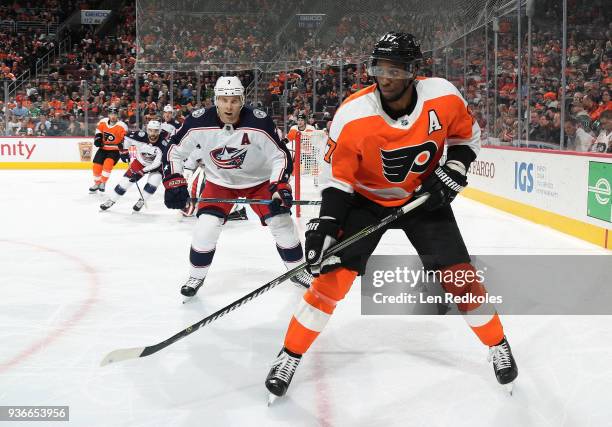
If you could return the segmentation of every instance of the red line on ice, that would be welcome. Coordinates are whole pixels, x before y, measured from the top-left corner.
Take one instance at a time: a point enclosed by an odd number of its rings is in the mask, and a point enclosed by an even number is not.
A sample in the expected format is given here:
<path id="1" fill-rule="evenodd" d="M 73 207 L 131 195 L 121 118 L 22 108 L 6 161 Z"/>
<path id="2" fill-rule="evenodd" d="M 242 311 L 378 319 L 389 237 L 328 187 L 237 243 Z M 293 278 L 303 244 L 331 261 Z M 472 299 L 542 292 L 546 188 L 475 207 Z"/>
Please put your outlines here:
<path id="1" fill-rule="evenodd" d="M 11 240 L 0 239 L 0 242 L 28 246 L 40 250 L 56 254 L 65 258 L 69 259 L 79 265 L 84 272 L 89 276 L 89 294 L 87 298 L 81 302 L 77 310 L 70 318 L 66 320 L 44 338 L 34 343 L 24 350 L 12 358 L 5 362 L 0 362 L 0 374 L 24 361 L 55 341 L 82 319 L 91 308 L 97 299 L 99 283 L 95 269 L 80 258 L 60 250 L 51 248 L 36 244 Z"/>
<path id="2" fill-rule="evenodd" d="M 318 425 L 324 427 L 329 427 L 333 426 L 333 410 L 332 394 L 328 388 L 325 376 L 326 375 L 324 363 L 322 357 L 318 352 L 314 352 L 313 356 L 315 367 L 315 396 L 316 414 Z"/>

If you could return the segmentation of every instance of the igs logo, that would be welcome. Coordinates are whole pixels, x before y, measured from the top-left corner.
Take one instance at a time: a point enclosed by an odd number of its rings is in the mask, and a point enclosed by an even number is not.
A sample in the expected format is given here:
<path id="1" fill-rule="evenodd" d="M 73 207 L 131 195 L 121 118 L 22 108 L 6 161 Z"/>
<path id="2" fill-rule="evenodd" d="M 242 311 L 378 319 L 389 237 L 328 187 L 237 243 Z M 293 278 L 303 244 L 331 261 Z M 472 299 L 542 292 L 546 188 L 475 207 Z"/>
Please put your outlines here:
<path id="1" fill-rule="evenodd" d="M 526 192 L 531 193 L 534 188 L 534 182 L 533 173 L 534 167 L 533 163 L 515 162 L 515 171 L 514 188 Z"/>

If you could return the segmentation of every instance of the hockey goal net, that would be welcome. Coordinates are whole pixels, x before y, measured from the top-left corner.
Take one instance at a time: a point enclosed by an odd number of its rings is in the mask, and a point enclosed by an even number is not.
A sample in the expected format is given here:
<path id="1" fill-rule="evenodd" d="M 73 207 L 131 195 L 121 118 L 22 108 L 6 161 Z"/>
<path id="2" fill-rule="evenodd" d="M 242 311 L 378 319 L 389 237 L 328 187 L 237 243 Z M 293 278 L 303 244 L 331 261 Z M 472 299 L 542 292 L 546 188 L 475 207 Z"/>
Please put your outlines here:
<path id="1" fill-rule="evenodd" d="M 294 196 L 296 200 L 320 200 L 319 180 L 327 136 L 325 132 L 321 130 L 298 132 L 295 139 L 291 144 L 290 149 L 294 158 Z M 318 216 L 319 206 L 296 206 L 296 216 L 303 216 L 309 218 Z"/>

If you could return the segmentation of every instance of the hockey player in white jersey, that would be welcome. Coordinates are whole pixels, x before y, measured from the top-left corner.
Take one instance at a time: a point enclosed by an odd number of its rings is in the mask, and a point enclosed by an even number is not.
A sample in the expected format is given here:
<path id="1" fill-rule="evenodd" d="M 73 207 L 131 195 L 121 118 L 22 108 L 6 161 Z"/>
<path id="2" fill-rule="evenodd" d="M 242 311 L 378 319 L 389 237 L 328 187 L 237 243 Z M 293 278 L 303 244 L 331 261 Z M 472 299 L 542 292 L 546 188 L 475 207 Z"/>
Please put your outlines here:
<path id="1" fill-rule="evenodd" d="M 155 193 L 162 180 L 161 167 L 164 148 L 167 143 L 167 133 L 161 129 L 161 122 L 152 120 L 148 123 L 146 131 L 135 131 L 128 134 L 125 138 L 123 144 L 124 149 L 128 149 L 133 144 L 136 148 L 136 156 L 131 162 L 127 171 L 121 180 L 116 186 L 111 196 L 104 203 L 100 205 L 100 209 L 104 211 L 113 206 L 119 198 L 125 194 L 129 188 L 146 174 L 148 174 L 147 182 L 142 191 L 142 196 L 132 208 L 136 212 L 140 211 L 146 200 Z"/>
<path id="2" fill-rule="evenodd" d="M 178 130 L 182 125 L 175 119 L 174 115 L 174 111 L 171 105 L 166 105 L 163 109 L 163 117 L 161 125 L 162 129 L 168 133 L 169 137 L 173 136 Z"/>
<path id="3" fill-rule="evenodd" d="M 198 154 L 194 157 L 203 165 L 207 180 L 201 198 L 235 198 L 242 197 L 274 200 L 269 204 L 251 206 L 264 226 L 268 226 L 276 242 L 277 250 L 287 268 L 292 268 L 303 262 L 303 251 L 296 227 L 290 216 L 290 209 L 293 199 L 292 190 L 288 182 L 292 169 L 291 157 L 285 145 L 281 143 L 273 120 L 260 110 L 253 110 L 244 106 L 244 89 L 238 77 L 219 77 L 215 87 L 215 108 L 197 110 L 188 116 L 176 135 L 172 136 L 170 148 L 164 158 L 164 170 L 165 204 L 170 209 L 183 209 L 190 195 L 183 174 L 183 163 L 195 150 Z M 190 253 L 190 277 L 180 290 L 182 294 L 189 297 L 194 296 L 203 283 L 214 256 L 217 241 L 232 207 L 229 203 L 199 202 L 197 209 L 198 218 L 193 235 Z M 305 287 L 309 287 L 312 277 L 305 272 L 295 277 L 294 282 Z"/>

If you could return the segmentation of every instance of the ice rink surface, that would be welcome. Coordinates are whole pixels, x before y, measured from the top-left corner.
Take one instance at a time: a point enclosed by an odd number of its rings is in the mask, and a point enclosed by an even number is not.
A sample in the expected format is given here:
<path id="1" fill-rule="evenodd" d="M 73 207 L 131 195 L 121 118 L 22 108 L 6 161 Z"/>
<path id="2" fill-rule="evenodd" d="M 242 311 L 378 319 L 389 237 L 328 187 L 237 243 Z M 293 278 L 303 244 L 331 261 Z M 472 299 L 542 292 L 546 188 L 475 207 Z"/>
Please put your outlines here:
<path id="1" fill-rule="evenodd" d="M 470 426 L 566 426 L 612 426 L 611 392 L 612 388 L 612 318 L 601 316 L 507 316 L 502 319 L 520 370 L 512 398 L 496 383 L 485 349 L 459 316 L 360 316 L 359 283 L 340 304 L 328 326 L 301 363 L 287 396 L 268 408 L 264 379 L 283 339 L 286 326 L 302 293 L 290 283 L 283 284 L 230 314 L 150 357 L 99 367 L 102 357 L 113 349 L 156 344 L 284 272 L 270 233 L 254 220 L 226 224 L 212 268 L 196 301 L 182 306 L 179 288 L 187 273 L 188 251 L 194 219 L 183 219 L 165 208 L 158 193 L 141 213 L 133 215 L 131 207 L 138 198 L 135 187 L 109 211 L 101 213 L 98 207 L 104 198 L 87 192 L 91 179 L 90 171 L 40 171 L 0 171 L 0 405 L 70 405 L 70 426 Z M 603 254 L 604 250 L 546 228 L 526 222 L 461 197 L 453 205 L 469 250 L 474 254 Z M 415 253 L 401 233 L 388 232 L 377 249 L 378 254 Z M 112 189 L 122 172 L 114 171 L 107 192 Z"/>

